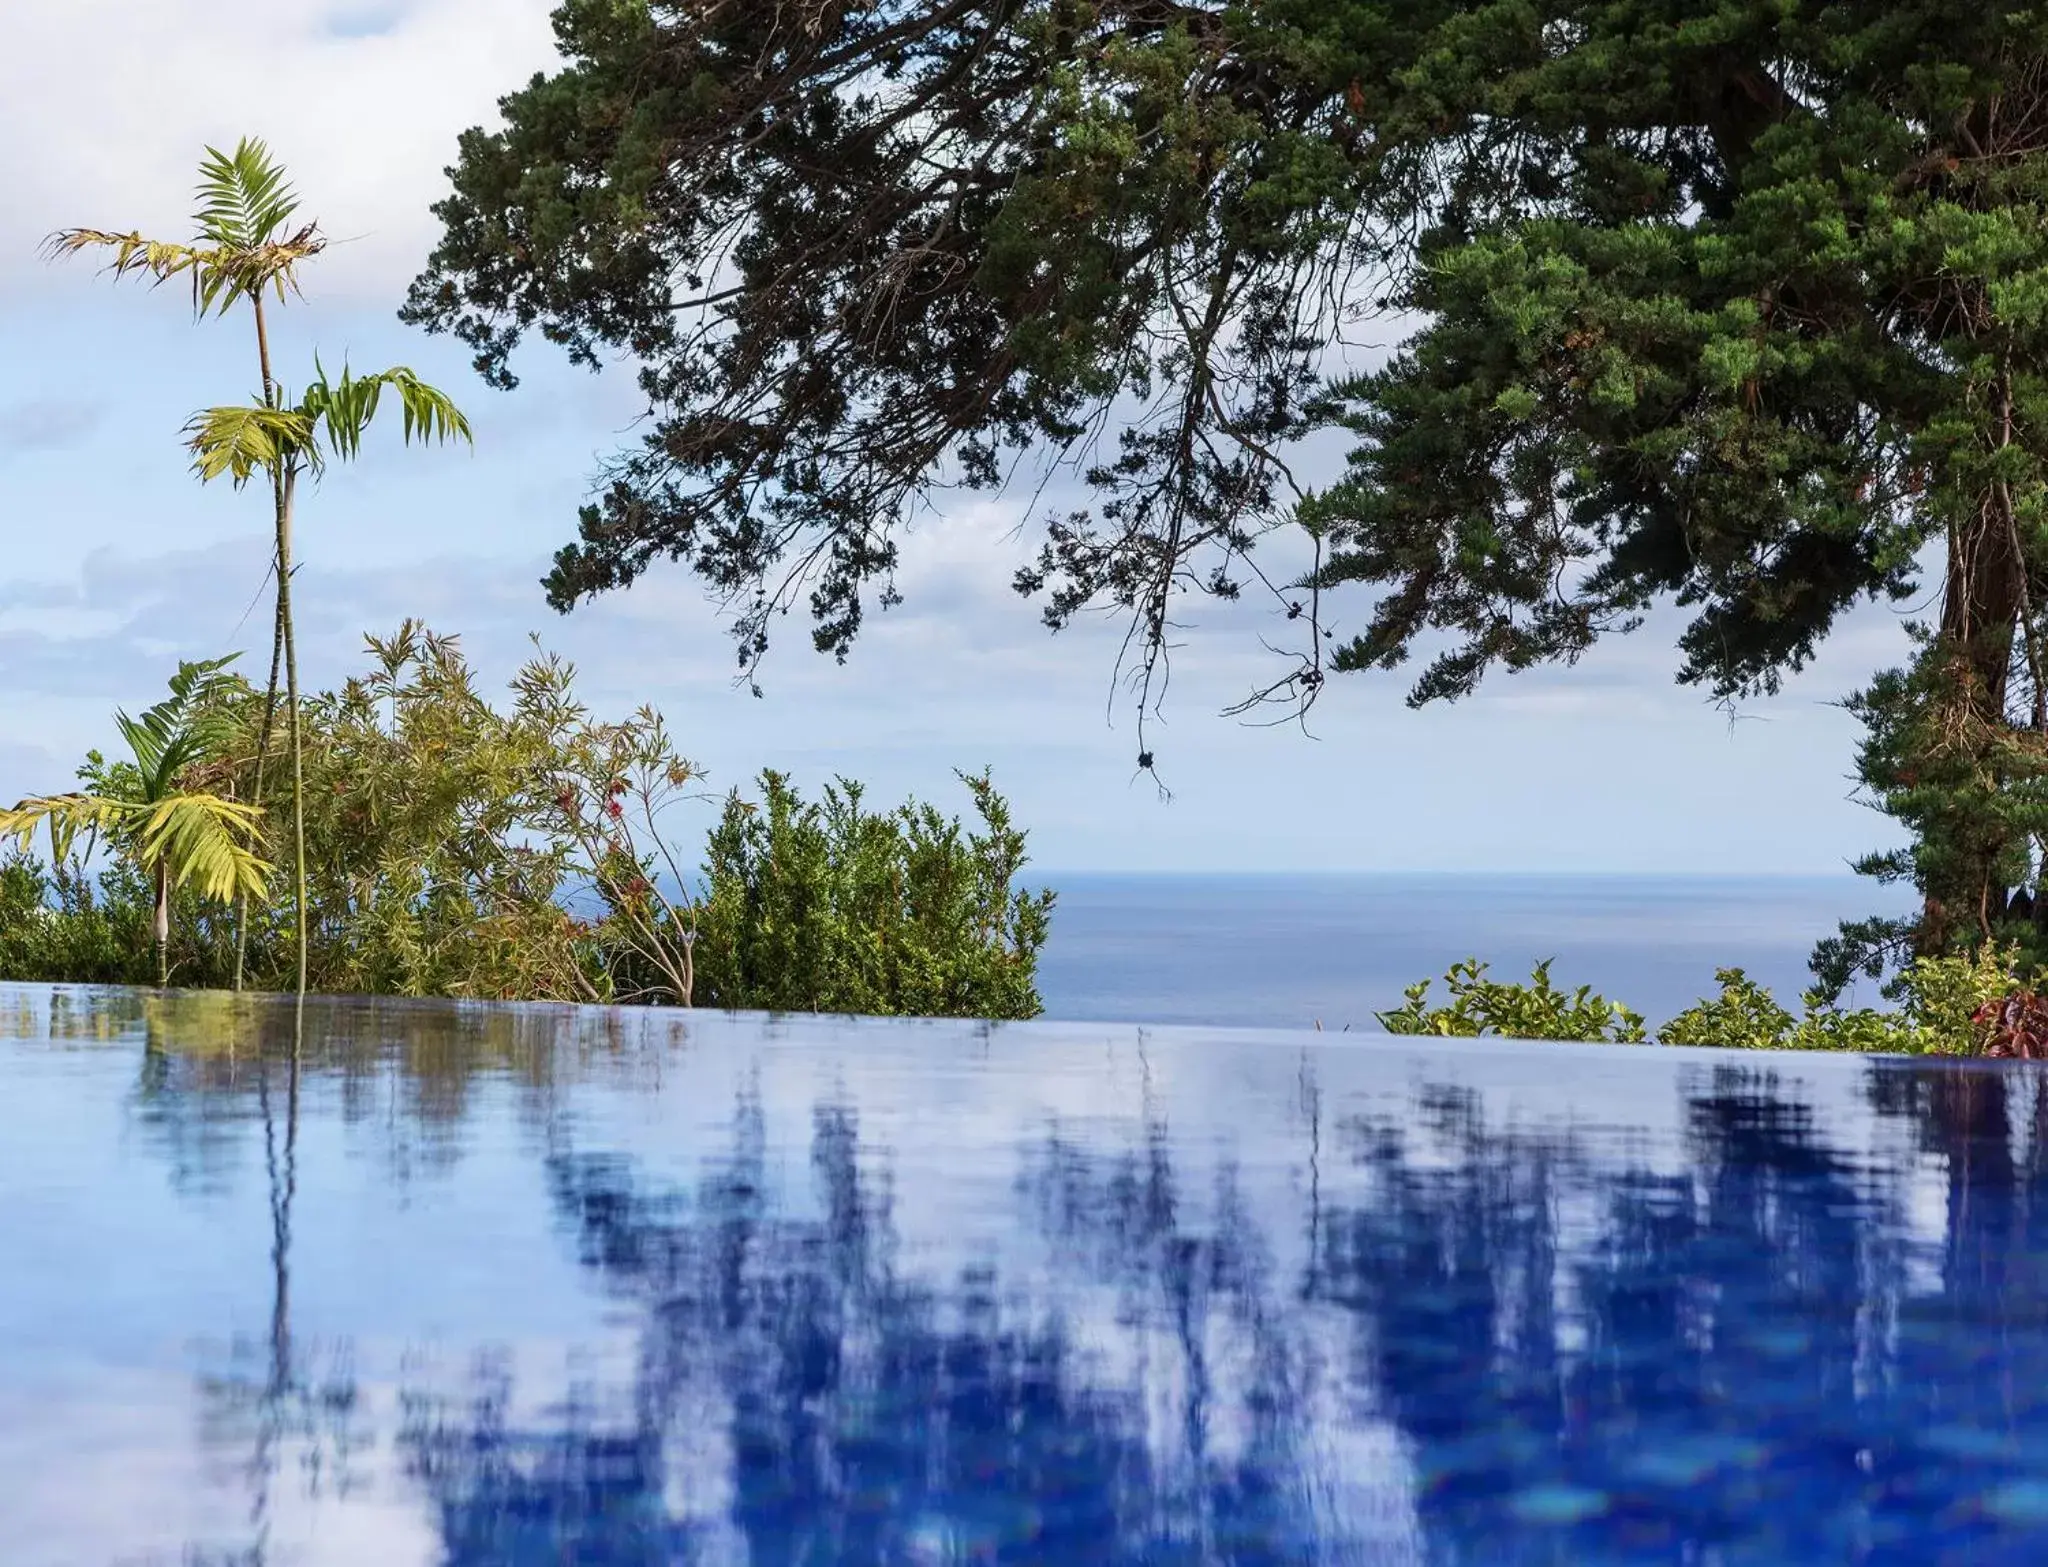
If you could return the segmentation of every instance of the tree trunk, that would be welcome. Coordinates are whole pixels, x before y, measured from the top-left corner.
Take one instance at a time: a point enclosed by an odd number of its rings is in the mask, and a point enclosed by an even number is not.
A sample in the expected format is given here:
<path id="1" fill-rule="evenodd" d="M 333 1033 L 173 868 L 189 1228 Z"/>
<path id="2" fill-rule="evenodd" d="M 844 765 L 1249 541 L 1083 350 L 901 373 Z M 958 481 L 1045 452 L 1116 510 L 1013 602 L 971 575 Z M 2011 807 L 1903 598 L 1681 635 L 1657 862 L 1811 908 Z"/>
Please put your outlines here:
<path id="1" fill-rule="evenodd" d="M 170 880 L 168 863 L 160 861 L 154 869 L 154 890 L 153 931 L 157 965 L 158 984 L 160 988 L 168 988 L 169 968 L 168 963 Z"/>
<path id="2" fill-rule="evenodd" d="M 1996 774 L 1994 751 L 2010 727 L 2007 705 L 2015 643 L 2027 597 L 2025 569 L 2008 497 L 1993 492 L 1968 522 L 1951 529 L 1940 629 L 1928 656 L 1936 660 L 1943 693 L 1932 731 L 1940 743 L 1961 748 L 1960 760 L 1988 779 Z M 1966 811 L 1955 824 L 1954 842 L 1944 846 L 1949 872 L 1928 881 L 1916 949 L 1923 956 L 1948 951 L 1958 934 L 1972 930 L 1987 937 L 2006 911 L 2007 893 L 2002 869 L 2007 847 L 1995 821 Z"/>
<path id="3" fill-rule="evenodd" d="M 261 808 L 268 746 L 273 724 L 278 687 L 279 656 L 287 638 L 290 509 L 292 500 L 289 476 L 281 466 L 271 474 L 274 505 L 274 566 L 278 585 L 274 619 L 273 654 L 260 730 L 255 779 L 255 804 Z M 259 290 L 250 296 L 259 359 L 262 404 L 275 410 L 280 404 L 279 388 L 272 371 L 263 293 Z M 238 893 L 236 920 L 236 948 L 232 988 L 238 993 L 243 987 L 247 937 L 247 895 Z M 299 988 L 303 994 L 303 963 Z M 299 917 L 303 923 L 303 897 Z"/>

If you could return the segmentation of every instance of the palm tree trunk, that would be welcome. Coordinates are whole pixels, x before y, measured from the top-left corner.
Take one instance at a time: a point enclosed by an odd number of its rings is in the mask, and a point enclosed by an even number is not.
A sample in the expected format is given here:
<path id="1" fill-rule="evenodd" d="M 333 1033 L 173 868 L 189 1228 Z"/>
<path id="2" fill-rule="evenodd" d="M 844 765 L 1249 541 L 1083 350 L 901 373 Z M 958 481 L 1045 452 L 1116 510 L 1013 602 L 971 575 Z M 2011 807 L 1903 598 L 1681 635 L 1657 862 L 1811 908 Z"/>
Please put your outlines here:
<path id="1" fill-rule="evenodd" d="M 284 642 L 284 621 L 281 614 L 274 613 L 273 653 L 259 731 L 252 802 L 260 808 L 263 802 L 267 759 L 274 723 Z M 247 941 L 248 897 L 246 892 L 237 895 L 236 916 L 236 947 L 232 989 L 236 992 L 243 990 Z M 284 504 L 281 478 L 274 485 L 274 495 L 280 513 Z"/>
<path id="2" fill-rule="evenodd" d="M 1947 682 L 1938 734 L 1955 737 L 1956 758 L 1981 777 L 1997 778 L 1996 749 L 2011 732 L 2008 698 L 2016 646 L 2028 627 L 2027 561 L 2009 496 L 1993 491 L 1972 516 L 1951 527 L 1939 635 L 1928 654 Z M 1950 952 L 1957 940 L 1990 939 L 2009 911 L 2005 871 L 2012 849 L 2012 834 L 2000 817 L 1977 803 L 1921 829 L 1922 842 L 1938 849 L 1939 875 L 1926 878 L 1916 954 L 1933 958 Z"/>
<path id="3" fill-rule="evenodd" d="M 306 994 L 308 977 L 308 908 L 304 816 L 301 718 L 296 652 L 291 603 L 291 529 L 296 470 L 287 467 L 282 481 L 277 534 L 278 576 L 277 590 L 278 622 L 285 658 L 289 741 L 292 764 L 292 794 L 294 845 L 294 922 L 296 929 L 296 992 L 301 999 Z"/>
<path id="4" fill-rule="evenodd" d="M 289 542 L 292 495 L 288 475 L 280 468 L 272 472 L 274 511 L 274 569 L 277 583 L 272 658 L 259 737 L 255 782 L 255 804 L 261 807 L 265 769 L 278 692 L 279 659 L 289 636 Z M 259 360 L 262 401 L 269 409 L 280 406 L 279 388 L 272 371 L 263 294 L 260 289 L 250 295 Z M 233 989 L 242 990 L 247 940 L 247 899 L 245 894 L 238 896 L 236 951 Z M 303 877 L 301 872 L 296 922 L 303 928 L 304 912 Z M 304 957 L 299 964 L 299 992 L 304 992 Z M 296 689 L 293 685 L 293 734 L 296 741 Z M 294 805 L 296 814 L 299 803 L 295 776 Z"/>
<path id="5" fill-rule="evenodd" d="M 302 748 L 295 642 L 291 610 L 291 531 L 296 471 L 288 462 L 275 474 L 277 609 L 273 667 L 270 688 L 273 703 L 276 685 L 275 655 L 278 645 L 283 649 L 287 680 L 288 728 L 293 770 L 292 793 L 294 840 L 294 922 L 296 929 L 296 994 L 303 1000 L 308 979 L 307 884 L 305 856 Z M 281 404 L 277 384 L 272 374 L 263 297 L 259 290 L 251 295 L 258 345 L 264 405 L 274 409 Z"/>
<path id="6" fill-rule="evenodd" d="M 169 975 L 168 955 L 170 879 L 168 862 L 160 861 L 154 869 L 154 892 L 153 929 L 159 988 L 167 988 Z"/>

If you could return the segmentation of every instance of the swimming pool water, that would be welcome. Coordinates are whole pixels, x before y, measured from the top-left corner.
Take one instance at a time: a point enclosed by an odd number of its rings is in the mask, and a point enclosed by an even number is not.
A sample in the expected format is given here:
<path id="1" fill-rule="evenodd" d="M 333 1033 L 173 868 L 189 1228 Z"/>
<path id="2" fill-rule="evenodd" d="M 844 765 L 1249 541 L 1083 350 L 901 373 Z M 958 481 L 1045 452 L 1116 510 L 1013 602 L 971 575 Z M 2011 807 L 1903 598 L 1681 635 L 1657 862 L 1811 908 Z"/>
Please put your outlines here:
<path id="1" fill-rule="evenodd" d="M 2038 1563 L 2048 1559 L 2048 1097 L 2031 1067 L 1063 1024 L 991 1027 L 401 1003 L 290 1003 L 23 988 L 0 992 L 0 1558 L 13 1567 L 83 1564 L 1224 1563 Z"/>

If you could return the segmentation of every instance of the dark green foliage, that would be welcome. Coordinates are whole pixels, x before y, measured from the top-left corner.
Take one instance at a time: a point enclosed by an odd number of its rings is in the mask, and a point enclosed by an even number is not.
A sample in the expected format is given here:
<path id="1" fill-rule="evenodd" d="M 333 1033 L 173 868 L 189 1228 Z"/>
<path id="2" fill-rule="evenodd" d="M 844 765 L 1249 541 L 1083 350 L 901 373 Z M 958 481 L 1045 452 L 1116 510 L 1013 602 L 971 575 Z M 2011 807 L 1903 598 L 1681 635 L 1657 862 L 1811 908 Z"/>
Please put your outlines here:
<path id="1" fill-rule="evenodd" d="M 570 66 L 507 100 L 508 129 L 465 137 L 443 244 L 414 293 L 413 316 L 464 333 L 496 375 L 521 331 L 539 324 L 588 355 L 611 343 L 640 353 L 664 422 L 556 573 L 558 600 L 616 584 L 678 545 L 727 586 L 753 580 L 796 532 L 855 577 L 894 563 L 885 533 L 905 490 L 936 478 L 942 455 L 997 440 L 1070 436 L 1104 400 L 1177 366 L 1198 395 L 1160 449 L 1143 430 L 1099 478 L 1111 498 L 1163 476 L 1204 516 L 1256 516 L 1268 491 L 1196 455 L 1211 440 L 1298 433 L 1314 343 L 1300 337 L 1306 291 L 1384 267 L 1375 287 L 1421 326 L 1384 372 L 1339 384 L 1329 405 L 1359 436 L 1354 473 L 1308 513 L 1337 551 L 1324 577 L 1390 589 L 1348 662 L 1398 662 L 1432 628 L 1460 639 L 1417 688 L 1421 697 L 1465 690 L 1487 665 L 1571 655 L 1663 593 L 1697 604 L 1684 672 L 1728 691 L 1770 684 L 1860 595 L 1904 591 L 1917 547 L 1974 508 L 1990 482 L 2036 484 L 2035 458 L 1985 439 L 1985 420 L 2009 399 L 2030 415 L 2042 395 L 2015 360 L 2039 346 L 2042 167 L 2001 116 L 2029 105 L 2048 21 L 1976 7 L 1753 6 L 1742 0 L 1377 7 L 1344 0 L 1241 4 L 659 6 L 572 0 L 557 15 Z M 1136 521 L 1092 554 L 1065 533 L 1048 563 L 1088 594 L 1193 537 Z M 743 238 L 703 336 L 678 301 L 730 235 Z M 1271 327 L 1230 348 L 1249 380 L 1215 375 L 1216 339 L 1185 311 L 1209 301 L 1231 322 Z M 1265 404 L 1260 418 L 1204 401 L 1218 380 Z"/>
<path id="2" fill-rule="evenodd" d="M 1874 918 L 1848 924 L 1816 949 L 1814 968 L 1826 993 L 1835 994 L 1860 972 L 1874 978 L 1918 952 L 1936 952 L 2002 944 L 2016 947 L 2031 969 L 2048 962 L 2048 903 L 2039 880 L 2039 846 L 2048 840 L 2048 734 L 2035 722 L 2012 722 L 1967 699 L 1971 676 L 1922 633 L 1922 654 L 1910 669 L 1885 672 L 1848 704 L 1866 726 L 1857 768 L 1867 799 L 1913 833 L 1908 848 L 1867 857 L 1856 868 L 1884 882 L 1912 884 L 1926 894 L 1922 915 L 1912 920 Z"/>
<path id="3" fill-rule="evenodd" d="M 1085 474 L 1101 506 L 1057 522 L 1028 584 L 1049 589 L 1054 622 L 1101 596 L 1130 607 L 1157 632 L 1174 590 L 1237 591 L 1239 557 L 1285 487 L 1272 450 L 1300 431 L 1328 282 L 1354 205 L 1344 43 L 1299 4 L 1224 9 L 1144 0 L 970 0 L 674 6 L 637 0 L 566 0 L 555 17 L 566 66 L 507 97 L 505 129 L 464 135 L 441 242 L 405 313 L 474 345 L 485 377 L 509 386 L 511 350 L 535 328 L 593 366 L 612 348 L 634 355 L 656 417 L 548 578 L 558 607 L 630 581 L 656 559 L 684 559 L 737 601 L 742 661 L 759 656 L 771 617 L 809 586 L 818 647 L 844 653 L 872 593 L 888 601 L 899 521 L 934 481 L 998 484 L 1020 448 L 1046 442 Z M 1149 407 L 1152 416 L 1096 443 L 1111 405 Z"/>
<path id="4" fill-rule="evenodd" d="M 51 867 L 34 857 L 16 850 L 0 867 L 0 974 L 13 981 L 151 985 L 157 974 L 151 950 L 153 893 L 148 881 L 124 862 L 113 862 L 97 882 L 76 858 Z M 182 918 L 173 924 L 173 942 L 182 947 L 191 940 L 192 926 Z M 173 898 L 178 908 L 200 901 L 186 893 Z"/>
<path id="5" fill-rule="evenodd" d="M 508 97 L 504 130 L 465 136 L 439 244 L 407 315 L 465 338 L 500 383 L 519 337 L 535 328 L 592 364 L 612 348 L 638 359 L 654 419 L 549 579 L 560 607 L 677 557 L 738 598 L 743 659 L 759 655 L 770 619 L 808 577 L 820 647 L 844 652 L 871 588 L 887 599 L 904 514 L 934 483 L 1001 481 L 1005 450 L 1041 443 L 1081 470 L 1095 504 L 1049 523 L 1042 556 L 1020 579 L 1057 625 L 1091 602 L 1130 610 L 1149 678 L 1178 592 L 1239 593 L 1257 534 L 1291 515 L 1309 528 L 1317 569 L 1280 597 L 1306 644 L 1269 694 L 1305 702 L 1323 683 L 1326 614 L 1351 604 L 1339 668 L 1420 666 L 1414 700 L 1458 697 L 1491 669 L 1571 659 L 1662 602 L 1685 607 L 1679 676 L 1727 697 L 1773 689 L 1860 599 L 1904 599 L 1930 546 L 1946 551 L 1947 574 L 1909 711 L 1872 699 L 1877 750 L 1936 736 L 1957 789 L 1877 768 L 1874 801 L 1901 809 L 1926 842 L 1910 866 L 1928 913 L 1904 938 L 1920 954 L 1997 940 L 2036 873 L 2029 775 L 2002 760 L 2014 722 L 2048 731 L 2036 631 L 2048 584 L 2048 38 L 2048 12 L 1943 0 L 1845 6 L 1829 0 L 1424 0 L 1059 0 L 671 5 L 650 0 L 566 0 L 556 18 L 567 64 Z M 1342 481 L 1304 497 L 1284 463 L 1300 437 L 1335 427 L 1353 446 Z M 1377 310 L 1409 333 L 1382 369 L 1354 375 L 1331 346 Z"/>
<path id="6" fill-rule="evenodd" d="M 732 796 L 710 839 L 696 959 L 700 1001 L 707 1005 L 783 1011 L 1030 1018 L 1042 1010 L 1033 975 L 1048 929 L 1054 894 L 1011 890 L 1025 862 L 1024 841 L 986 775 L 961 778 L 972 794 L 980 831 L 916 802 L 886 813 L 865 810 L 861 786 L 842 779 L 816 803 L 805 803 L 782 775 L 764 772 L 759 805 Z"/>

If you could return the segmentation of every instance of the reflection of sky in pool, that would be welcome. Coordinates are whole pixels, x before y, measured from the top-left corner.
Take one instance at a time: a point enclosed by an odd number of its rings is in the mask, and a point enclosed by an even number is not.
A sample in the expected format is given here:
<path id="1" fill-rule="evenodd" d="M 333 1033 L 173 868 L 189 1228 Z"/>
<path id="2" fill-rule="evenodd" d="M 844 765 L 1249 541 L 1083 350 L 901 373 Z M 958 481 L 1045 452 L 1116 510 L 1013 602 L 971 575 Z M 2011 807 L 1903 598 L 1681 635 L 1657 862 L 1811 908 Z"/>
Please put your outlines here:
<path id="1" fill-rule="evenodd" d="M 881 1024 L 414 1004 L 308 1004 L 295 1069 L 289 1005 L 28 989 L 0 992 L 0 1552 L 11 1567 L 160 1563 L 1430 1563 L 2037 1563 L 2048 1559 L 2048 1104 L 2031 1069 L 1629 1049 L 1046 1025 Z"/>

